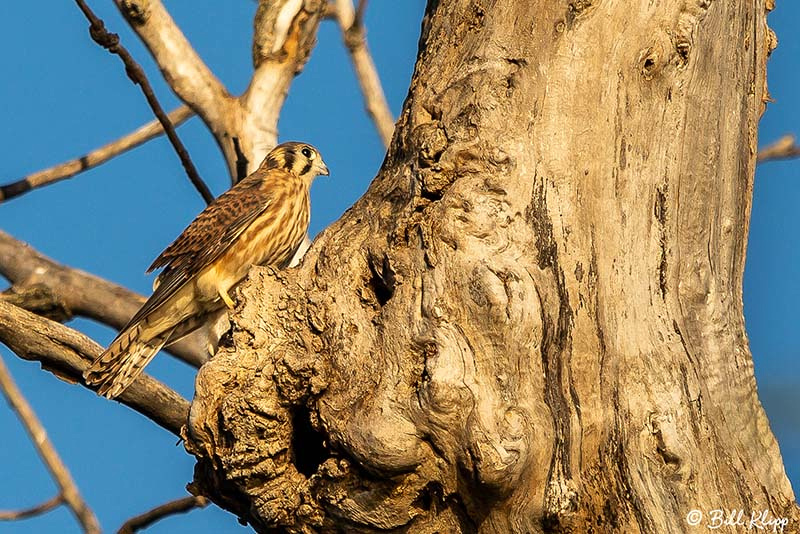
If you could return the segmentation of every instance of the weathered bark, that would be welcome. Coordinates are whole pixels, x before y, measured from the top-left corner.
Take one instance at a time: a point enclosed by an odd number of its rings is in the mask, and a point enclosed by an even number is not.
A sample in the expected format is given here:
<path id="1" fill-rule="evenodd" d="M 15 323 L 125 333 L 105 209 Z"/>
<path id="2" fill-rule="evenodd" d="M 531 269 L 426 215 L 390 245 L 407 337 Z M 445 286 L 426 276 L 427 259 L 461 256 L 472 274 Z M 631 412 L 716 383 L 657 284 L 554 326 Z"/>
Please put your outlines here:
<path id="1" fill-rule="evenodd" d="M 777 445 L 758 399 L 743 320 L 741 290 L 755 157 L 757 123 L 766 97 L 765 62 L 770 48 L 764 2 L 526 2 L 510 0 L 444 0 L 428 2 L 415 74 L 387 159 L 365 196 L 317 240 L 298 269 L 281 273 L 256 268 L 240 292 L 233 333 L 220 353 L 201 369 L 186 435 L 188 450 L 198 457 L 193 487 L 263 531 L 278 527 L 287 531 L 532 532 L 685 533 L 690 509 L 770 510 L 772 516 L 800 520 Z"/>

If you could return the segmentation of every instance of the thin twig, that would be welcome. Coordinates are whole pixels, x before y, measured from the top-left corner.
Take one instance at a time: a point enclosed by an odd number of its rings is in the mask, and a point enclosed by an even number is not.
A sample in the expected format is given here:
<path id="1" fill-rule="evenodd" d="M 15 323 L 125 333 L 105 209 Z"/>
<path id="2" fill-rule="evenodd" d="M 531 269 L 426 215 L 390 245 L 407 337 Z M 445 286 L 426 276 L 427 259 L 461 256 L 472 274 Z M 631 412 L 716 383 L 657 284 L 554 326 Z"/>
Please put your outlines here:
<path id="1" fill-rule="evenodd" d="M 191 496 L 168 502 L 140 515 L 134 517 L 126 521 L 118 531 L 118 534 L 133 534 L 170 515 L 188 512 L 196 508 L 203 508 L 207 506 L 209 502 L 205 497 L 199 496 Z"/>
<path id="2" fill-rule="evenodd" d="M 214 198 L 207 186 L 199 175 L 184 146 L 177 135 L 174 127 L 158 101 L 152 88 L 142 68 L 133 58 L 126 48 L 121 45 L 118 35 L 107 31 L 102 20 L 98 18 L 83 0 L 75 0 L 78 6 L 90 23 L 90 35 L 94 41 L 113 54 L 118 55 L 125 65 L 127 75 L 133 83 L 139 85 L 148 103 L 164 129 L 167 136 L 175 149 L 190 180 L 206 202 L 210 205 Z"/>
<path id="3" fill-rule="evenodd" d="M 140 128 L 120 138 L 90 152 L 80 157 L 28 175 L 21 179 L 0 187 L 0 202 L 17 197 L 34 189 L 54 183 L 74 176 L 82 172 L 93 168 L 164 133 L 163 125 L 157 120 L 153 120 Z M 168 116 L 173 125 L 178 126 L 194 115 L 193 111 L 187 106 L 183 105 L 169 113 Z"/>
<path id="4" fill-rule="evenodd" d="M 22 359 L 40 362 L 43 368 L 65 381 L 85 385 L 82 374 L 104 349 L 98 344 L 83 334 L 58 323 L 43 318 L 0 300 L 0 341 Z M 181 428 L 188 420 L 189 402 L 167 386 L 147 375 L 143 374 L 125 391 L 116 400 L 140 413 L 179 437 Z"/>
<path id="5" fill-rule="evenodd" d="M 758 152 L 757 161 L 760 163 L 773 160 L 786 159 L 800 157 L 800 147 L 796 143 L 795 136 L 791 134 L 787 134 Z"/>
<path id="6" fill-rule="evenodd" d="M 60 490 L 60 494 L 66 504 L 70 508 L 86 534 L 100 534 L 100 526 L 94 514 L 82 498 L 72 477 L 50 441 L 45 430 L 32 409 L 14 382 L 1 357 L 0 360 L 0 386 L 11 407 L 15 411 L 30 437 L 38 453 Z"/>
<path id="7" fill-rule="evenodd" d="M 389 108 L 374 62 L 367 47 L 363 18 L 367 2 L 363 0 L 359 2 L 358 10 L 354 11 L 352 0 L 336 0 L 337 19 L 353 64 L 356 75 L 364 98 L 367 111 L 374 123 L 384 146 L 388 148 L 394 129 L 394 119 Z"/>
<path id="8" fill-rule="evenodd" d="M 237 121 L 236 111 L 239 106 L 222 83 L 202 60 L 160 0 L 114 0 L 114 3 L 133 31 L 142 41 L 154 59 L 166 82 L 178 97 L 195 111 L 215 136 L 235 134 L 237 129 L 229 127 Z M 216 137 L 219 142 L 224 138 Z"/>
<path id="9" fill-rule="evenodd" d="M 0 511 L 0 521 L 11 521 L 20 520 L 44 514 L 64 503 L 64 499 L 63 495 L 59 494 L 49 500 L 32 507 L 26 509 L 9 511 L 4 510 Z"/>

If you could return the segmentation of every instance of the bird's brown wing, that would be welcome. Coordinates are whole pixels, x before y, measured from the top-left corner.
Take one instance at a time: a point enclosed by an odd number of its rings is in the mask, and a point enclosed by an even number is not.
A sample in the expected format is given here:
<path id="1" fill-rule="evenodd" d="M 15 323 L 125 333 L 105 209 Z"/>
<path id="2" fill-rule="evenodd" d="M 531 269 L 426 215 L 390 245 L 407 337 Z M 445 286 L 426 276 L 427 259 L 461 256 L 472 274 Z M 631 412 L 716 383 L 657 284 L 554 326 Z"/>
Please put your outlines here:
<path id="1" fill-rule="evenodd" d="M 163 267 L 166 267 L 159 277 L 159 284 L 152 295 L 131 320 L 131 325 L 163 304 L 185 284 L 223 254 L 246 228 L 269 207 L 274 197 L 272 189 L 264 184 L 265 177 L 260 173 L 253 173 L 218 198 L 196 217 L 177 239 L 154 261 L 147 272 Z M 272 168 L 269 173 L 284 172 Z"/>

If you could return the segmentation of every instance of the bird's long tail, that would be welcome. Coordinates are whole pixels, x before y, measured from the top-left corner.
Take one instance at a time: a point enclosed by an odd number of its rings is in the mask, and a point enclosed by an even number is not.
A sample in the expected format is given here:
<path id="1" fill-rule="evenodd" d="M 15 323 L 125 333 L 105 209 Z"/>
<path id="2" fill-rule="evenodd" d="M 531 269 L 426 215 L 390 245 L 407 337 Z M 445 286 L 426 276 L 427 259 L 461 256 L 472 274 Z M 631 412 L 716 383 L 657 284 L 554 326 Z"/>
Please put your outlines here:
<path id="1" fill-rule="evenodd" d="M 145 367 L 169 340 L 173 332 L 174 327 L 147 340 L 143 340 L 141 324 L 137 323 L 123 330 L 109 346 L 92 364 L 83 374 L 87 384 L 99 386 L 98 393 L 110 399 L 117 397 L 141 374 Z"/>

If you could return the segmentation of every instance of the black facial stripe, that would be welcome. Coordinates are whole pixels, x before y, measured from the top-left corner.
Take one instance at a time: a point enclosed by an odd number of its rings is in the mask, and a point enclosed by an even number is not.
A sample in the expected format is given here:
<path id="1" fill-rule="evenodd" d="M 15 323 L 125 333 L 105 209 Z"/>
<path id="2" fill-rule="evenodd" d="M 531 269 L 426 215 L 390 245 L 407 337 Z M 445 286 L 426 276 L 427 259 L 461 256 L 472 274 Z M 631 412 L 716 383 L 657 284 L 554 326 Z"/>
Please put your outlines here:
<path id="1" fill-rule="evenodd" d="M 290 171 L 293 170 L 294 166 L 295 159 L 295 155 L 293 151 L 286 151 L 285 154 L 285 168 Z"/>
<path id="2" fill-rule="evenodd" d="M 309 160 L 307 160 L 304 166 L 299 175 L 303 176 L 310 170 L 312 166 L 312 162 Z"/>

